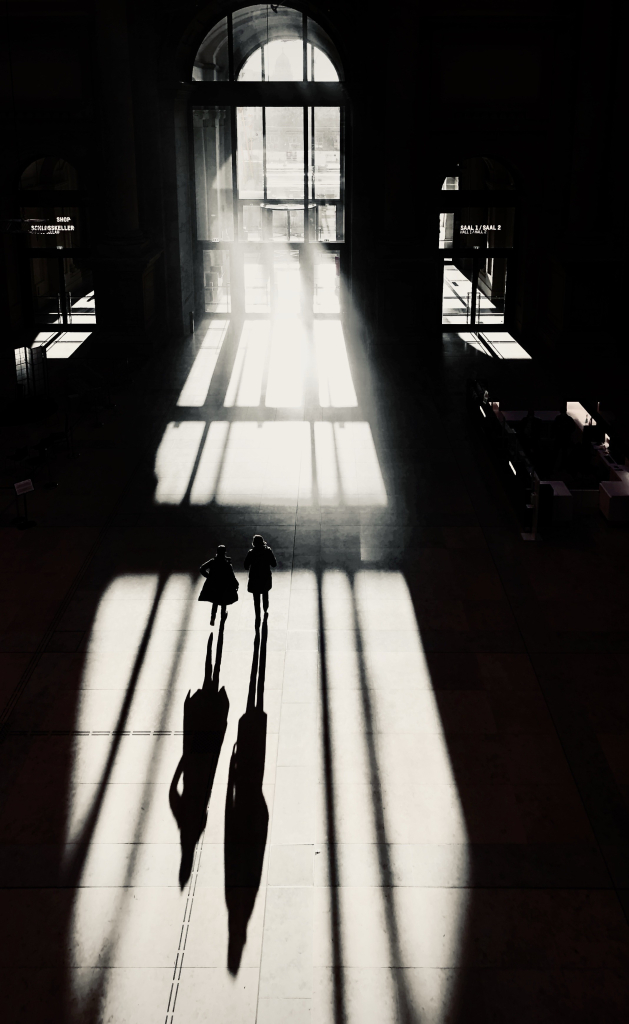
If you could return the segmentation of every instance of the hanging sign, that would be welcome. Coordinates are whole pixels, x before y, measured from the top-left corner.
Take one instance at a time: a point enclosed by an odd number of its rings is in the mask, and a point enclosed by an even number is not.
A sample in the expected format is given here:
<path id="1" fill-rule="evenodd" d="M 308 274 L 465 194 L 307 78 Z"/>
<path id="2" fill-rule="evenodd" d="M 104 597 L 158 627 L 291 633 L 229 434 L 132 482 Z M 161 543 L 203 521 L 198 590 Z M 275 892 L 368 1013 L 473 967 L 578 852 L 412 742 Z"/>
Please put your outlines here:
<path id="1" fill-rule="evenodd" d="M 501 231 L 501 225 L 489 224 L 475 225 L 467 224 L 465 225 L 461 225 L 459 230 L 461 234 L 486 234 L 492 231 Z"/>

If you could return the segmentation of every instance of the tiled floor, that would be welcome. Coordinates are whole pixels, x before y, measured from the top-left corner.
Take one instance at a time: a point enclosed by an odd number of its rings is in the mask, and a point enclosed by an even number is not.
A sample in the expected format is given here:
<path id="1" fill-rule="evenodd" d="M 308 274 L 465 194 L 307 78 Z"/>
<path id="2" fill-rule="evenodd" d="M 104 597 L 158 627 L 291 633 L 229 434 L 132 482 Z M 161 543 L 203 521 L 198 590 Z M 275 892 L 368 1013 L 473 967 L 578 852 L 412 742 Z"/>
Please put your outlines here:
<path id="1" fill-rule="evenodd" d="M 136 381 L 119 390 L 102 426 L 82 424 L 78 459 L 57 458 L 58 490 L 36 490 L 31 507 L 36 529 L 1 531 L 2 621 L 0 664 L 6 725 L 0 750 L 1 983 L 4 1021 L 133 1024 L 468 1024 L 625 1022 L 629 1015 L 628 849 L 629 707 L 626 687 L 628 535 L 594 516 L 534 544 L 524 544 L 481 447 L 467 432 L 462 382 L 485 358 L 452 339 L 438 362 L 423 366 L 372 365 L 356 343 L 348 347 L 351 378 L 336 336 L 326 359 L 308 361 L 298 388 L 292 363 L 284 380 L 271 350 L 272 383 L 230 330 L 220 344 L 202 328 L 189 352 L 156 358 Z M 196 599 L 202 583 L 196 569 L 220 541 L 227 544 L 242 582 L 223 630 Z M 278 557 L 268 622 L 258 634 L 241 562 L 255 531 L 263 532 Z"/>

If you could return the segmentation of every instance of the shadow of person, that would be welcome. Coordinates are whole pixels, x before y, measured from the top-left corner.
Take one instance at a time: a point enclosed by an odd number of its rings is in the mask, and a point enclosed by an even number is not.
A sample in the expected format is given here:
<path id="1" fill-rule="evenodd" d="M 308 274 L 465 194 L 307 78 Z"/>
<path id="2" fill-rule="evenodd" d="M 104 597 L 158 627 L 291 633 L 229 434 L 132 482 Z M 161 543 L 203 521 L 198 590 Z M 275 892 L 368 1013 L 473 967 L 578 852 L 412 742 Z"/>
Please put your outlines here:
<path id="1" fill-rule="evenodd" d="M 261 633 L 256 629 L 246 712 L 239 721 L 237 739 L 231 757 L 225 811 L 225 840 L 224 847 L 225 893 L 229 924 L 228 969 L 233 976 L 238 972 L 247 936 L 247 930 L 260 884 L 268 829 L 269 814 L 262 790 L 265 761 L 267 718 L 263 708 L 267 637 L 267 623 L 265 618 Z"/>
<path id="2" fill-rule="evenodd" d="M 183 754 L 173 777 L 169 791 L 169 803 L 180 830 L 181 856 L 179 882 L 182 890 L 190 878 L 197 843 L 206 826 L 208 806 L 218 760 L 226 729 L 229 706 L 229 701 L 224 687 L 219 690 L 219 681 L 225 620 L 221 620 L 219 631 L 214 668 L 212 670 L 212 653 L 213 635 L 209 636 L 203 687 L 185 698 L 183 714 Z M 179 788 L 180 779 L 182 783 L 181 792 Z"/>

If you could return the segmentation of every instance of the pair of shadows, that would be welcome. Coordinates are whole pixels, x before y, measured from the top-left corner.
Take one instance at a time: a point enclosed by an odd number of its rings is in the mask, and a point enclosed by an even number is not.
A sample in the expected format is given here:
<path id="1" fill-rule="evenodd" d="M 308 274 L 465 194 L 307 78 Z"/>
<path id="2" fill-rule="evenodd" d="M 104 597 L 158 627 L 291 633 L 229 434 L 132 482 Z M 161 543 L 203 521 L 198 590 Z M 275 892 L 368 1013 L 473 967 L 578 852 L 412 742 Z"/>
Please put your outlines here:
<path id="1" fill-rule="evenodd" d="M 247 929 L 260 884 L 268 830 L 269 814 L 262 791 L 266 746 L 267 718 L 263 708 L 267 639 L 266 616 L 261 629 L 256 629 L 246 711 L 239 721 L 237 739 L 231 754 L 225 810 L 224 859 L 225 894 L 229 925 L 228 970 L 234 975 L 238 972 L 247 935 Z M 196 846 L 206 826 L 208 807 L 219 756 L 226 731 L 229 701 L 224 688 L 219 688 L 224 629 L 224 620 L 220 622 L 214 667 L 212 663 L 213 634 L 209 637 L 203 687 L 184 700 L 183 754 L 170 784 L 169 803 L 180 830 L 181 854 L 179 882 L 182 889 L 190 879 Z"/>

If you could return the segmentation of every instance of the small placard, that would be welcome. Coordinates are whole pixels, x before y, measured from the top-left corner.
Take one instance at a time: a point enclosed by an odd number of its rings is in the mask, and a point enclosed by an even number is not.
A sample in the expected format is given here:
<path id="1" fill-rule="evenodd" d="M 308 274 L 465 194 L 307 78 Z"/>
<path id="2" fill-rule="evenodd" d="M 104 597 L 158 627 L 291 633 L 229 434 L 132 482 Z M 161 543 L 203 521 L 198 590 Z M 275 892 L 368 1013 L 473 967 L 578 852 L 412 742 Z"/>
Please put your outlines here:
<path id="1" fill-rule="evenodd" d="M 16 482 L 14 485 L 17 496 L 34 491 L 34 487 L 31 479 L 27 479 L 20 482 Z"/>

